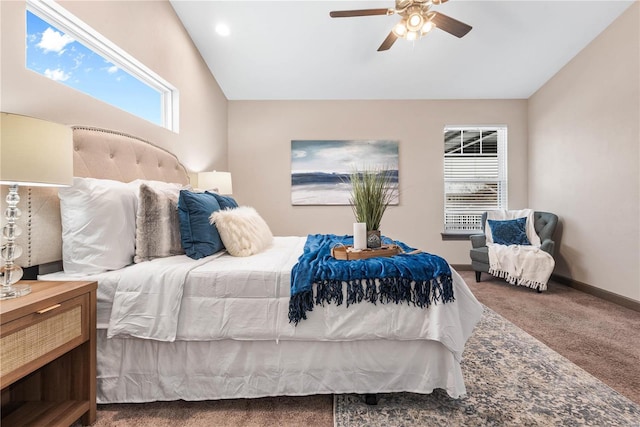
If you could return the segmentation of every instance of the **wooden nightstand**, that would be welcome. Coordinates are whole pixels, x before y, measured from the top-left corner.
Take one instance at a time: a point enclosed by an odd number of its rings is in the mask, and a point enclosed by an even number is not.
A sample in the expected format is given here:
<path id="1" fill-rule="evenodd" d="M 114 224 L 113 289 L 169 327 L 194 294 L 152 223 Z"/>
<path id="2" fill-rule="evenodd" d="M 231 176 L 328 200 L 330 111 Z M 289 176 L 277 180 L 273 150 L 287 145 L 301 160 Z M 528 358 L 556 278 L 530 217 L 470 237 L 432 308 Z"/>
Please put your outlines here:
<path id="1" fill-rule="evenodd" d="M 3 427 L 27 425 L 69 426 L 81 417 L 83 425 L 93 424 L 96 418 L 96 282 L 80 281 L 24 281 L 32 286 L 32 292 L 25 296 L 0 302 L 0 355 L 1 423 Z"/>

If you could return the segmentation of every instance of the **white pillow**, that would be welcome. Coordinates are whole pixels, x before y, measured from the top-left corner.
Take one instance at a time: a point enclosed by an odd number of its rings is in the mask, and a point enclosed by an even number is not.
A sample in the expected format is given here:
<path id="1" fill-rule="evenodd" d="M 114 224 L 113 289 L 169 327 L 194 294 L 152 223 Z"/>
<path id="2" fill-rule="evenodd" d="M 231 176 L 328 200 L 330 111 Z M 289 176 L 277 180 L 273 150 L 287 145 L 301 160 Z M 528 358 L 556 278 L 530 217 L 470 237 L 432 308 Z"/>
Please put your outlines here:
<path id="1" fill-rule="evenodd" d="M 128 183 L 128 185 L 132 186 L 137 195 L 141 184 L 144 184 L 151 188 L 155 190 L 162 191 L 175 191 L 176 194 L 178 194 L 180 190 L 186 188 L 190 189 L 190 185 L 184 186 L 182 184 L 174 183 L 169 183 L 161 181 L 149 180 L 137 179 Z"/>
<path id="2" fill-rule="evenodd" d="M 228 253 L 234 256 L 249 256 L 258 253 L 272 245 L 273 240 L 273 236 L 267 224 L 254 208 L 245 206 L 241 206 L 233 209 L 226 209 L 213 212 L 210 216 L 210 222 L 215 225 L 220 235 L 222 241 Z"/>
<path id="3" fill-rule="evenodd" d="M 66 274 L 94 274 L 124 267 L 132 263 L 135 250 L 135 241 L 137 198 L 137 189 L 123 182 L 99 179 L 74 177 L 73 186 L 59 189 L 62 225 L 63 257 L 63 267 Z"/>

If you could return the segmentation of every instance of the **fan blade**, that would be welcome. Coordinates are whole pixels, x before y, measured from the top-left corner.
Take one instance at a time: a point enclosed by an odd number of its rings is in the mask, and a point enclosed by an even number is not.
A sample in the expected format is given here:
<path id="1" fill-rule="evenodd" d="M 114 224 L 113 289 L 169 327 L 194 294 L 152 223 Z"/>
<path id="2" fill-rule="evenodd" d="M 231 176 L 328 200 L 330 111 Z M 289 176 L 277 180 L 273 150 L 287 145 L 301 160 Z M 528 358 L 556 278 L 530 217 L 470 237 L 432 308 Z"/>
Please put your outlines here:
<path id="1" fill-rule="evenodd" d="M 397 39 L 396 35 L 392 30 L 377 50 L 378 51 L 384 51 L 390 49 L 394 43 Z"/>
<path id="2" fill-rule="evenodd" d="M 380 8 L 382 9 L 368 9 L 356 10 L 334 11 L 330 11 L 330 17 L 336 18 L 343 17 L 373 16 L 376 15 L 390 15 L 394 13 L 394 9 Z"/>
<path id="3" fill-rule="evenodd" d="M 462 22 L 441 13 L 437 12 L 433 12 L 434 16 L 430 19 L 437 27 L 459 38 L 460 38 L 467 34 L 472 28 L 472 27 Z"/>

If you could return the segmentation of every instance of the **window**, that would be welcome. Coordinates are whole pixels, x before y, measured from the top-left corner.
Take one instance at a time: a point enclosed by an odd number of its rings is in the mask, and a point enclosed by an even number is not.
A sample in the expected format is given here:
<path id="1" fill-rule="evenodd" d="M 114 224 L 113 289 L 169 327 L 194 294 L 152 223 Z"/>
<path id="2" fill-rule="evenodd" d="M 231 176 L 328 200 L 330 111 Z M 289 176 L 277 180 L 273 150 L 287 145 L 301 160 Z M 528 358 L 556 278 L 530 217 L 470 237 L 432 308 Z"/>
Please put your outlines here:
<path id="1" fill-rule="evenodd" d="M 177 108 L 178 104 L 178 90 L 145 66 L 54 2 L 37 0 L 28 0 L 26 16 L 26 67 L 46 77 L 80 91 L 158 125 L 177 132 L 178 128 Z"/>
<path id="2" fill-rule="evenodd" d="M 506 151 L 507 131 L 506 127 L 451 127 L 444 128 L 444 219 L 444 234 L 466 234 L 481 230 L 481 216 L 484 211 L 499 209 L 507 209 L 507 190 Z"/>

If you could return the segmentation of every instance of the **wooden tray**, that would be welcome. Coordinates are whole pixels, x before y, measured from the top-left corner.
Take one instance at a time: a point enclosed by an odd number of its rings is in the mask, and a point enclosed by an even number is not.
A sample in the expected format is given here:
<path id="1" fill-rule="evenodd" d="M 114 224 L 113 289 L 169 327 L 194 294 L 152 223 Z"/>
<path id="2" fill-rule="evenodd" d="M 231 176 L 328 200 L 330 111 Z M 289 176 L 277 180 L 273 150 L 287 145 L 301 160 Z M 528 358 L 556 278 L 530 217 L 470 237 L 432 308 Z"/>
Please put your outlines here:
<path id="1" fill-rule="evenodd" d="M 352 260 L 367 259 L 377 257 L 390 257 L 403 252 L 401 248 L 397 245 L 383 245 L 377 249 L 367 249 L 357 250 L 353 249 L 353 246 L 336 246 L 331 249 L 331 254 L 335 259 L 342 260 Z"/>

